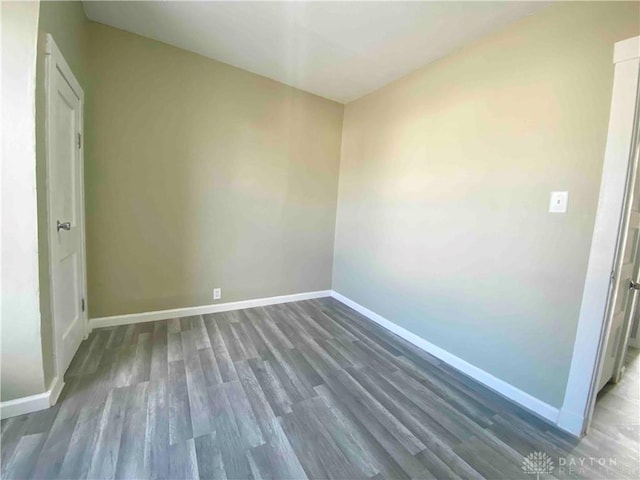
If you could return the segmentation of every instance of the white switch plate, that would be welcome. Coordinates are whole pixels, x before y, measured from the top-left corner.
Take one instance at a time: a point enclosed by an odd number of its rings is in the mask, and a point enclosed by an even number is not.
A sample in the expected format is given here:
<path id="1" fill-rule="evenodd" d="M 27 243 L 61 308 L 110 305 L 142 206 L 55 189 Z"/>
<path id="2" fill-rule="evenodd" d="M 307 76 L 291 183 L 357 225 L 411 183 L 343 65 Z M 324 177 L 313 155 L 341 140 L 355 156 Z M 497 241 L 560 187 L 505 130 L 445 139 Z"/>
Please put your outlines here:
<path id="1" fill-rule="evenodd" d="M 566 213 L 568 204 L 568 191 L 556 191 L 551 193 L 549 207 L 549 213 Z"/>
<path id="2" fill-rule="evenodd" d="M 221 299 L 221 289 L 219 288 L 215 288 L 213 291 L 213 298 L 214 300 L 218 300 Z"/>

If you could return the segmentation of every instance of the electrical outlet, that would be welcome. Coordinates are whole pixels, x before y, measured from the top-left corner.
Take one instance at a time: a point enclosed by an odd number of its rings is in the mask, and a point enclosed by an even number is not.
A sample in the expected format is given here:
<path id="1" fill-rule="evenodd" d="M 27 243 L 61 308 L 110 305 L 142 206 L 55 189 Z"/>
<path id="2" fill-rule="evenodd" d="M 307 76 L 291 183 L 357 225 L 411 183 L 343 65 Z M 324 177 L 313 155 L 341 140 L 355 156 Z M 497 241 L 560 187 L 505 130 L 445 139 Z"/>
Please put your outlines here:
<path id="1" fill-rule="evenodd" d="M 214 300 L 218 300 L 221 299 L 221 289 L 219 288 L 215 288 L 213 291 L 213 298 Z"/>

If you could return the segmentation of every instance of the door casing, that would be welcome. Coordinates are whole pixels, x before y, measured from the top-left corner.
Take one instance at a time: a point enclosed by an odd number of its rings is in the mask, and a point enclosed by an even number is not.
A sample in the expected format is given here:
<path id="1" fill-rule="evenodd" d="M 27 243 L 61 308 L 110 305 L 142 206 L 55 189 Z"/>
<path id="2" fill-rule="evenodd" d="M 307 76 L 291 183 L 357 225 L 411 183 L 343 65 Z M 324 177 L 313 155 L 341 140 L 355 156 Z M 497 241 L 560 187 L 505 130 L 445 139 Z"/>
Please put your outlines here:
<path id="1" fill-rule="evenodd" d="M 84 309 L 82 316 L 84 339 L 89 335 L 86 260 L 85 212 L 84 205 L 84 131 L 83 127 L 84 111 L 84 92 L 54 40 L 51 34 L 47 34 L 45 50 L 45 97 L 46 101 L 45 128 L 45 142 L 47 198 L 47 216 L 49 255 L 49 291 L 52 304 L 51 315 L 55 361 L 55 377 L 53 383 L 61 386 L 64 382 L 64 367 L 62 363 L 63 356 L 60 351 L 60 332 L 56 330 L 55 308 L 53 303 L 55 299 L 54 290 L 56 280 L 54 272 L 54 256 L 52 251 L 53 239 L 53 233 L 56 229 L 56 219 L 51 207 L 53 195 L 50 176 L 52 169 L 53 154 L 52 150 L 52 130 L 54 123 L 53 115 L 54 87 L 54 75 L 57 70 L 62 74 L 80 101 L 80 107 L 79 132 L 81 140 L 77 157 L 77 169 L 80 187 L 76 197 L 78 215 L 77 221 L 80 234 L 80 269 L 81 269 L 79 290 L 84 298 Z M 57 399 L 51 399 L 52 405 Z"/>

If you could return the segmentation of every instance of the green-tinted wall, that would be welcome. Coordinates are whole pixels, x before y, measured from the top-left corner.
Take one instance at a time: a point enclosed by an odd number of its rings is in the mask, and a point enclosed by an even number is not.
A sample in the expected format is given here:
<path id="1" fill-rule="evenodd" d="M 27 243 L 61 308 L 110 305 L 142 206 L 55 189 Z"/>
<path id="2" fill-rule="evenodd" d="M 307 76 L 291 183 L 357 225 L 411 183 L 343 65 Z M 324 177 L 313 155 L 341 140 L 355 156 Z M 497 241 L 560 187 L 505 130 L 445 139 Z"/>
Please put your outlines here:
<path id="1" fill-rule="evenodd" d="M 563 2 L 554 5 L 346 106 L 344 123 L 333 281 L 333 289 L 453 354 L 557 408 L 562 404 L 572 354 L 598 198 L 612 88 L 614 43 L 639 34 L 640 3 Z M 547 213 L 550 191 L 569 190 L 569 211 L 563 215 Z"/>

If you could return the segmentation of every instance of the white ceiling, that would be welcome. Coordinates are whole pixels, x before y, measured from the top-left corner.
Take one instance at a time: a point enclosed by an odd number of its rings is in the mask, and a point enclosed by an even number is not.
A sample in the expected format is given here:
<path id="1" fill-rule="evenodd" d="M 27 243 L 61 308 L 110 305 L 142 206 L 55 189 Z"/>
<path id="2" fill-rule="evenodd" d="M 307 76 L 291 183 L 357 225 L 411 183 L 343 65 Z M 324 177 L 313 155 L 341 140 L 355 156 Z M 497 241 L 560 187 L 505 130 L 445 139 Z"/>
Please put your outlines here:
<path id="1" fill-rule="evenodd" d="M 86 15 L 92 20 L 170 44 L 279 81 L 326 98 L 345 103 L 362 96 L 435 60 L 488 33 L 547 6 L 549 2 L 293 2 L 190 2 L 156 1 L 130 2 L 84 1 Z"/>

